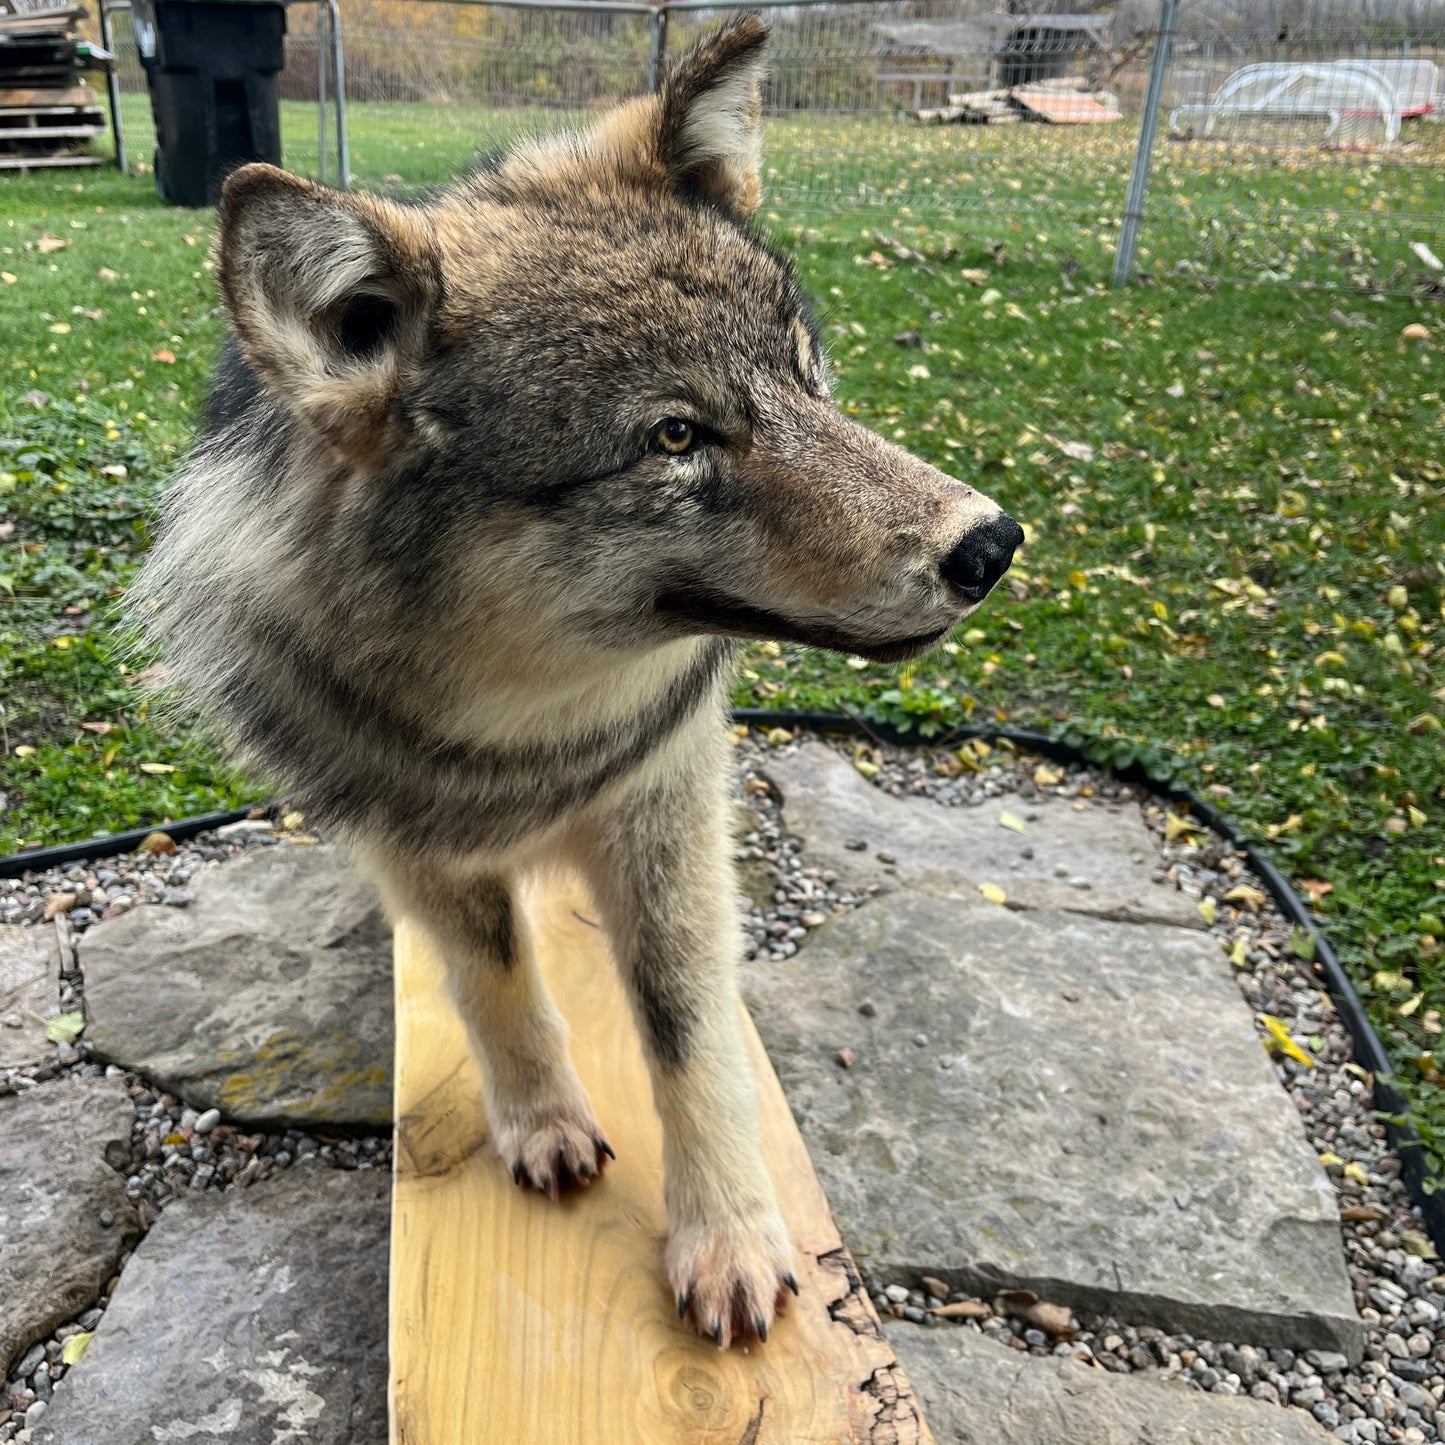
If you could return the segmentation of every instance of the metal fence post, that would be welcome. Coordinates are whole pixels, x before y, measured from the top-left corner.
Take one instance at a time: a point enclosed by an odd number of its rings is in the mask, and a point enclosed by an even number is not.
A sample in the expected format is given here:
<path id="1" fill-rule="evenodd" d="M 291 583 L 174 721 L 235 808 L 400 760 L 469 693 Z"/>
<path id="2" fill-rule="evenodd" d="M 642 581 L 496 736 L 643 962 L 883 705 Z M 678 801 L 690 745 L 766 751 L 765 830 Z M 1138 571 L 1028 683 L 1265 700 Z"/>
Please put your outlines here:
<path id="1" fill-rule="evenodd" d="M 332 71 L 336 120 L 336 135 L 338 152 L 339 190 L 349 190 L 349 138 L 346 115 L 344 62 L 340 12 L 338 0 L 326 0 L 330 21 L 332 48 Z"/>
<path id="2" fill-rule="evenodd" d="M 1132 277 L 1142 222 L 1165 78 L 1169 63 L 1172 38 L 1178 7 L 1178 0 L 1161 0 L 1158 34 L 1147 85 L 1137 147 L 1127 191 L 1123 221 L 1111 280 L 1116 287 L 1126 285 Z"/>
<path id="3" fill-rule="evenodd" d="M 648 94 L 656 94 L 660 88 L 665 55 L 668 13 L 666 5 L 659 5 L 650 12 L 650 36 L 648 66 Z"/>
<path id="4" fill-rule="evenodd" d="M 327 161 L 327 76 L 328 52 L 326 29 L 330 18 L 329 12 L 324 0 L 318 0 L 316 11 L 318 86 L 318 151 L 317 180 L 322 183 L 326 183 Z"/>
<path id="5" fill-rule="evenodd" d="M 109 5 L 102 0 L 99 6 L 99 19 L 101 43 L 110 56 L 106 72 L 107 88 L 115 146 L 117 167 L 124 174 L 127 170 L 127 159 L 120 105 L 119 79 L 117 74 L 118 56 L 116 52 Z"/>

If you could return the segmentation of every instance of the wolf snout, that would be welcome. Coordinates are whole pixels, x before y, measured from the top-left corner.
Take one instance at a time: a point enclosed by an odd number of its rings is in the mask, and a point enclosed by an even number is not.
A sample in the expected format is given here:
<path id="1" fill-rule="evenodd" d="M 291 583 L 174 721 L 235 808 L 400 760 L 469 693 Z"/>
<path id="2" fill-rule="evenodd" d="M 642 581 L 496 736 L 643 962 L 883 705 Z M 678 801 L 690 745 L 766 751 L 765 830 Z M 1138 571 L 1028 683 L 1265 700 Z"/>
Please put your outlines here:
<path id="1" fill-rule="evenodd" d="M 974 528 L 950 551 L 941 564 L 941 571 L 946 581 L 971 602 L 981 601 L 1009 569 L 1016 549 L 1024 540 L 1023 530 L 1012 517 L 1001 513 L 987 522 Z"/>

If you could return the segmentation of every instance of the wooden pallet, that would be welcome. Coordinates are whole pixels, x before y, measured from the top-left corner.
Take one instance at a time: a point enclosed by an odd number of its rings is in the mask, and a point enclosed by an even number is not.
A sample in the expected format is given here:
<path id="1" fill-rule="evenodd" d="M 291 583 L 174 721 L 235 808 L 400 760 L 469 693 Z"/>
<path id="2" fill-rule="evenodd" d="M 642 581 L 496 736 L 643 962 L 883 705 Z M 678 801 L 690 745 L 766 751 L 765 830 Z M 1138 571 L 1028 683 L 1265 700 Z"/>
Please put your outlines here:
<path id="1" fill-rule="evenodd" d="M 665 1228 L 660 1137 L 641 1049 L 589 902 L 576 886 L 558 883 L 528 900 L 544 974 L 573 1031 L 572 1056 L 619 1157 L 600 1182 L 557 1205 L 517 1188 L 489 1145 L 479 1092 L 480 1076 L 421 932 L 404 922 L 396 932 L 396 1161 L 391 1264 L 391 1445 L 909 1445 L 933 1441 L 834 1225 L 799 1133 L 750 1020 L 745 1023 L 759 1083 L 765 1150 L 796 1245 L 801 1292 L 764 1346 L 722 1352 L 680 1325 L 661 1265 Z"/>

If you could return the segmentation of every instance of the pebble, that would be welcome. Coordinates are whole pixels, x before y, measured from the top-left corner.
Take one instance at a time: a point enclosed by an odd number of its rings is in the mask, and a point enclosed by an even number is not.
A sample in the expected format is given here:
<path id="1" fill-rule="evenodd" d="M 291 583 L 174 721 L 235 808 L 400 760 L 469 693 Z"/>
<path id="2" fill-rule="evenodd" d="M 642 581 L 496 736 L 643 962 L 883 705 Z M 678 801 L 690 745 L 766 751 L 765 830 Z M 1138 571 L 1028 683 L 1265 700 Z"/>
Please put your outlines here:
<path id="1" fill-rule="evenodd" d="M 219 1109 L 213 1108 L 200 1114 L 195 1120 L 192 1126 L 194 1133 L 202 1136 L 209 1135 L 220 1122 L 221 1116 Z"/>

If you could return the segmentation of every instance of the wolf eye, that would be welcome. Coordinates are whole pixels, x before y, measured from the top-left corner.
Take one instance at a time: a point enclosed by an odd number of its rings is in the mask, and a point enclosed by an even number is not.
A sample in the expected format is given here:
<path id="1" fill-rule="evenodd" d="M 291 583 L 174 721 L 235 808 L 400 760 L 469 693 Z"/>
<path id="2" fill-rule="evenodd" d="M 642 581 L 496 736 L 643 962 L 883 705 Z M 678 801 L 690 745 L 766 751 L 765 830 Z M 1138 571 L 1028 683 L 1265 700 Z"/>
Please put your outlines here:
<path id="1" fill-rule="evenodd" d="M 670 455 L 682 455 L 691 450 L 698 441 L 698 429 L 692 424 L 680 418 L 671 417 L 665 419 L 654 429 L 652 441 L 658 449 Z"/>

